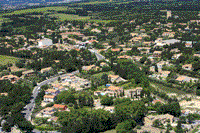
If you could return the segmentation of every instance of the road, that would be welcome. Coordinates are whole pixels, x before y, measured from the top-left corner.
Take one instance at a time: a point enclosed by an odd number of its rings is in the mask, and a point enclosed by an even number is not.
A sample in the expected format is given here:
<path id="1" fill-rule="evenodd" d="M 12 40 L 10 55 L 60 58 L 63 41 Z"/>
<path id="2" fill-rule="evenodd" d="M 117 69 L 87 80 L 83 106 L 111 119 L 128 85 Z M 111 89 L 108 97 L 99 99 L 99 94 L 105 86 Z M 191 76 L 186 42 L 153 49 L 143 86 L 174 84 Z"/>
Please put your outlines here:
<path id="1" fill-rule="evenodd" d="M 32 93 L 32 100 L 31 98 L 30 103 L 25 106 L 25 111 L 23 111 L 25 119 L 26 118 L 29 122 L 31 119 L 32 111 L 34 110 L 35 104 L 35 100 L 40 90 L 41 86 L 42 86 L 51 82 L 53 82 L 57 80 L 59 76 L 60 77 L 63 77 L 67 75 L 65 74 L 63 75 L 62 75 L 48 79 L 42 82 L 37 84 L 37 85 L 34 89 Z M 72 74 L 74 74 L 79 73 L 78 69 L 77 71 L 72 72 Z"/>
<path id="2" fill-rule="evenodd" d="M 25 110 L 23 111 L 25 119 L 26 118 L 29 122 L 31 119 L 32 111 L 34 110 L 35 104 L 35 100 L 40 90 L 41 86 L 42 86 L 51 82 L 53 82 L 57 80 L 58 78 L 59 77 L 63 77 L 67 75 L 65 74 L 63 75 L 51 78 L 46 80 L 42 82 L 37 84 L 37 85 L 34 89 L 32 93 L 32 100 L 31 98 L 30 103 L 25 106 Z M 97 60 L 101 60 L 105 59 L 105 57 L 98 53 L 98 51 L 94 49 L 89 49 L 93 54 L 94 52 L 97 57 Z M 75 74 L 79 72 L 80 71 L 76 71 L 72 72 L 72 74 Z"/>
<path id="3" fill-rule="evenodd" d="M 98 53 L 98 50 L 93 49 L 89 49 L 90 52 L 95 53 L 95 54 L 97 57 L 98 62 L 100 60 L 104 60 L 104 59 L 108 62 L 110 61 L 108 60 L 102 55 Z"/>
<path id="4" fill-rule="evenodd" d="M 42 86 L 49 83 L 56 81 L 58 78 L 59 77 L 65 77 L 66 75 L 65 73 L 64 75 L 60 75 L 55 77 L 53 77 L 42 82 L 37 84 L 37 85 L 34 89 L 32 93 L 32 99 L 31 99 L 29 104 L 28 104 L 24 107 L 24 111 L 21 113 L 24 113 L 24 117 L 29 121 L 31 121 L 31 116 L 35 106 L 35 100 L 37 96 L 40 91 L 41 86 Z M 98 53 L 98 51 L 94 49 L 90 49 L 89 48 L 90 52 L 95 53 L 95 54 L 97 57 L 98 62 L 100 60 L 106 59 L 105 58 L 105 57 Z M 73 72 L 72 73 L 72 74 L 76 74 L 80 72 L 78 70 Z M 35 129 L 35 131 L 32 131 L 36 133 L 39 132 L 41 131 Z M 105 60 L 108 61 L 110 60 Z"/>

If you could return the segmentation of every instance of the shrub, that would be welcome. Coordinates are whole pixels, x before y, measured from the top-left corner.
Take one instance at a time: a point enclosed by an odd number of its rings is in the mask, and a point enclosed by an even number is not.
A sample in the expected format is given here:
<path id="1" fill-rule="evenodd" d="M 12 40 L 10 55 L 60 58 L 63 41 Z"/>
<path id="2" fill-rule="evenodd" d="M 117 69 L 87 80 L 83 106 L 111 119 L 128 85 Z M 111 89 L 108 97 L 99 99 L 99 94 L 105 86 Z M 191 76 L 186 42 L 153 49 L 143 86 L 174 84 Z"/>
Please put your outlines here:
<path id="1" fill-rule="evenodd" d="M 125 121 L 121 123 L 118 124 L 116 128 L 117 133 L 125 133 L 131 131 L 131 129 L 132 129 L 136 126 L 136 122 L 132 120 L 133 121 L 126 120 L 128 121 Z"/>

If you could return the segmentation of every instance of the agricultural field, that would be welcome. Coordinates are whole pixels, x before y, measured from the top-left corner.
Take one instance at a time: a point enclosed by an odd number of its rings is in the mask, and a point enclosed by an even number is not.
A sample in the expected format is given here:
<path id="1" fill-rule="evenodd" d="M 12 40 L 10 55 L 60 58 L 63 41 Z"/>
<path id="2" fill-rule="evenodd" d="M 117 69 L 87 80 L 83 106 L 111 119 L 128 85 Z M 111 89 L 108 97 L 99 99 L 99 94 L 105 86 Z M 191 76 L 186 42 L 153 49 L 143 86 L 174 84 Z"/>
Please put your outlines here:
<path id="1" fill-rule="evenodd" d="M 0 65 L 5 65 L 9 63 L 15 64 L 16 61 L 20 59 L 18 58 L 4 55 L 0 55 Z"/>
<path id="2" fill-rule="evenodd" d="M 47 7 L 41 8 L 31 9 L 27 9 L 14 11 L 10 13 L 8 13 L 2 14 L 6 16 L 14 15 L 29 14 L 30 14 L 45 13 L 49 11 L 62 11 L 73 10 L 71 8 L 64 6 L 62 7 Z"/>
<path id="3" fill-rule="evenodd" d="M 56 20 L 59 21 L 72 20 L 87 20 L 91 18 L 87 16 L 85 17 L 77 15 L 73 15 L 69 14 L 57 13 L 59 14 L 51 14 L 48 16 L 53 17 L 59 18 Z"/>
<path id="4" fill-rule="evenodd" d="M 186 94 L 184 91 L 176 89 L 177 88 L 172 88 L 165 86 L 161 84 L 151 82 L 151 85 L 156 89 L 158 89 L 165 92 L 166 93 L 173 93 L 182 94 Z"/>

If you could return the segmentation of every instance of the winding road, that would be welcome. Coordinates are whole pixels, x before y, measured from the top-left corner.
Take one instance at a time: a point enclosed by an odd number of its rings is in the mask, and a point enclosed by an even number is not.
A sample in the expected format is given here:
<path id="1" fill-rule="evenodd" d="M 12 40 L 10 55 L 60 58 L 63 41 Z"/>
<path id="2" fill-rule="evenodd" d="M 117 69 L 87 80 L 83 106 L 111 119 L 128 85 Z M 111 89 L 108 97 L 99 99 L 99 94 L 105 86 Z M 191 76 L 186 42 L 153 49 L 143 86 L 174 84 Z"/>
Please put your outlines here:
<path id="1" fill-rule="evenodd" d="M 37 85 L 34 89 L 32 93 L 32 99 L 31 99 L 29 104 L 26 105 L 23 112 L 21 113 L 24 113 L 24 117 L 29 121 L 31 121 L 32 110 L 33 112 L 35 105 L 35 100 L 37 96 L 40 91 L 41 86 L 42 86 L 51 82 L 53 82 L 57 80 L 59 76 L 60 77 L 64 77 L 67 75 L 65 74 L 63 75 L 62 75 L 48 79 L 42 82 L 37 84 Z M 90 52 L 95 53 L 95 54 L 97 57 L 98 62 L 100 60 L 106 59 L 105 58 L 105 57 L 98 53 L 98 51 L 94 49 L 90 49 L 89 48 Z M 72 74 L 76 74 L 80 72 L 78 70 L 73 72 L 72 73 Z"/>
<path id="2" fill-rule="evenodd" d="M 38 94 L 40 91 L 41 86 L 46 85 L 44 84 L 48 84 L 57 80 L 59 76 L 60 77 L 64 77 L 68 74 L 63 74 L 65 75 L 60 75 L 46 80 L 42 82 L 37 84 L 37 85 L 34 89 L 32 93 L 32 97 L 29 104 L 28 104 L 24 107 L 24 111 L 21 112 L 23 113 L 25 118 L 29 121 L 31 121 L 31 116 L 35 106 L 35 99 L 37 98 Z M 98 51 L 94 49 L 89 49 L 90 52 L 95 53 L 95 54 L 97 57 L 98 62 L 100 60 L 104 60 L 104 59 L 109 62 L 109 60 L 106 60 L 105 57 L 98 53 Z M 72 74 L 76 74 L 80 72 L 78 70 L 71 73 Z M 38 133 L 41 131 L 34 129 L 33 132 Z"/>
<path id="3" fill-rule="evenodd" d="M 64 75 L 60 75 L 60 76 L 54 77 L 50 79 L 48 79 L 42 82 L 37 84 L 37 85 L 34 89 L 32 93 L 32 100 L 31 98 L 30 103 L 25 106 L 25 111 L 21 112 L 24 113 L 24 117 L 29 121 L 31 120 L 32 111 L 34 110 L 35 104 L 35 100 L 40 90 L 41 86 L 42 86 L 51 82 L 53 82 L 57 80 L 58 78 L 59 77 L 65 77 L 66 75 L 65 73 Z M 74 74 L 79 73 L 78 69 L 77 71 L 72 72 L 72 74 Z"/>

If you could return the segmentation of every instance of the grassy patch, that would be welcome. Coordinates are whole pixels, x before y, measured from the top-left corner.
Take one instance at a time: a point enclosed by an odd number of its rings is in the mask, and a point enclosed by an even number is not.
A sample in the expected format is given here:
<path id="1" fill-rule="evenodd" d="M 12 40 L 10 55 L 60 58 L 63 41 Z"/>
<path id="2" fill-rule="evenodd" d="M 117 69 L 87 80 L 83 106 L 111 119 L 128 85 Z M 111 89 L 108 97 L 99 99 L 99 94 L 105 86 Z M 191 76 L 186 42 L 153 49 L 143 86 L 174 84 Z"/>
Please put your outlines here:
<path id="1" fill-rule="evenodd" d="M 179 90 L 175 88 L 168 87 L 158 83 L 155 83 L 151 82 L 152 85 L 155 85 L 155 88 L 159 89 L 167 93 L 174 93 L 181 94 L 185 94 L 187 93 L 181 90 Z"/>
<path id="2" fill-rule="evenodd" d="M 15 15 L 13 14 L 17 15 L 26 14 L 39 13 L 43 13 L 49 11 L 63 11 L 72 10 L 70 8 L 66 7 L 62 6 L 64 7 L 47 7 L 41 8 L 31 9 L 17 10 L 10 13 L 2 14 L 5 15 Z"/>
<path id="3" fill-rule="evenodd" d="M 85 17 L 77 15 L 66 14 L 60 13 L 58 14 L 51 14 L 48 16 L 59 18 L 57 19 L 61 21 L 68 20 L 87 20 L 91 18 L 87 16 L 85 16 Z"/>
<path id="4" fill-rule="evenodd" d="M 19 58 L 13 57 L 12 56 L 0 55 L 0 65 L 7 65 L 5 64 L 10 63 L 15 64 L 15 62 L 19 60 Z"/>
<path id="5" fill-rule="evenodd" d="M 118 132 L 114 129 L 113 130 L 109 130 L 101 133 L 116 133 Z"/>
<path id="6" fill-rule="evenodd" d="M 105 73 L 109 75 L 109 74 L 113 74 L 114 76 L 114 72 L 112 71 L 108 71 L 110 72 L 103 72 L 92 75 L 91 77 L 100 77 Z"/>

